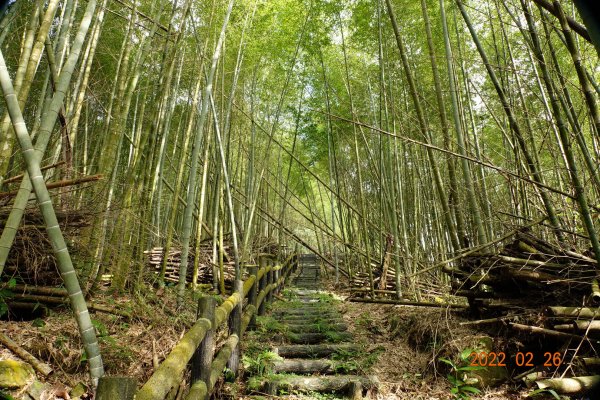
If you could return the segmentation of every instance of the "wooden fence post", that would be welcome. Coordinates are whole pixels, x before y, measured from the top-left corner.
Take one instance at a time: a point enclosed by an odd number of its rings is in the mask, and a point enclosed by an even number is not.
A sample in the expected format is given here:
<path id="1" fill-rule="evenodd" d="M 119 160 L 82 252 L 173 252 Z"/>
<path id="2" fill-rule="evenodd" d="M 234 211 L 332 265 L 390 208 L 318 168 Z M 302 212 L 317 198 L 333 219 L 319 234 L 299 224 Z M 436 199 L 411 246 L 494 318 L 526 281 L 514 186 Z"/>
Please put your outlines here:
<path id="1" fill-rule="evenodd" d="M 216 300 L 212 297 L 208 296 L 204 296 L 199 299 L 198 306 L 198 318 L 207 318 L 211 323 L 211 329 L 207 331 L 202 341 L 192 358 L 191 377 L 191 384 L 193 384 L 200 380 L 204 382 L 208 388 L 210 378 L 211 366 L 214 354 L 214 347 L 216 327 L 215 326 L 215 316 Z"/>
<path id="2" fill-rule="evenodd" d="M 298 261 L 298 256 L 297 254 L 293 256 L 294 257 L 290 260 L 290 264 L 288 268 L 286 279 L 286 284 L 290 281 L 290 277 L 294 274 L 297 269 L 299 264 Z"/>
<path id="3" fill-rule="evenodd" d="M 234 292 L 240 293 L 240 300 L 230 313 L 228 324 L 229 328 L 229 335 L 236 334 L 241 342 L 241 327 L 244 295 L 243 294 L 243 280 L 235 280 L 234 285 Z M 233 380 L 237 379 L 240 359 L 240 347 L 238 343 L 233 350 L 227 364 L 227 368 L 233 373 Z"/>
<path id="4" fill-rule="evenodd" d="M 269 270 L 267 285 L 272 285 L 274 281 L 274 277 L 275 271 L 273 270 L 274 266 L 273 260 L 269 259 L 268 264 L 271 268 L 270 272 Z M 266 294 L 266 299 L 267 303 L 271 303 L 273 298 L 273 291 L 275 290 L 271 290 Z"/>
<path id="5" fill-rule="evenodd" d="M 127 377 L 106 377 L 106 376 L 99 379 L 95 400 L 133 400 L 137 387 L 137 382 L 135 378 Z"/>
<path id="6" fill-rule="evenodd" d="M 255 281 L 250 290 L 248 294 L 248 304 L 256 307 L 257 303 L 257 299 L 259 283 L 258 278 L 258 267 L 254 265 L 250 269 L 250 274 L 255 276 Z M 256 325 L 256 316 L 257 312 L 254 312 L 251 317 L 248 325 L 248 329 L 254 329 Z"/>
<path id="7" fill-rule="evenodd" d="M 259 295 L 263 290 L 265 290 L 267 284 L 268 274 L 265 272 L 260 280 L 258 288 Z M 258 309 L 257 314 L 259 316 L 261 316 L 265 314 L 266 299 L 264 296 L 263 299 Z M 265 258 L 261 257 L 260 259 L 259 257 L 259 264 L 260 268 L 267 267 Z"/>

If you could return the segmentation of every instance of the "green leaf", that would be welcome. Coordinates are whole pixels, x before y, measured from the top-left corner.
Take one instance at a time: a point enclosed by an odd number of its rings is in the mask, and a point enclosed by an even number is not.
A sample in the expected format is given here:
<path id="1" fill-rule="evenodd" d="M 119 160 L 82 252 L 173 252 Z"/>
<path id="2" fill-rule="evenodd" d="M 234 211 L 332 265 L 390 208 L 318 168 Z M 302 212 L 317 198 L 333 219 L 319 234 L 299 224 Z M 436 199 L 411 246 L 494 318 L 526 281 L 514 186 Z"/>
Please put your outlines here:
<path id="1" fill-rule="evenodd" d="M 460 367 L 455 370 L 459 371 L 475 371 L 484 369 L 486 367 L 478 366 L 463 366 L 465 367 Z"/>
<path id="2" fill-rule="evenodd" d="M 478 389 L 474 387 L 470 386 L 461 386 L 460 389 L 461 391 L 473 393 L 478 394 L 482 392 Z"/>
<path id="3" fill-rule="evenodd" d="M 16 286 L 16 279 L 14 278 L 12 278 L 8 281 L 7 286 L 10 289 L 14 289 Z"/>
<path id="4" fill-rule="evenodd" d="M 15 400 L 15 398 L 10 395 L 0 391 L 0 400 Z"/>
<path id="5" fill-rule="evenodd" d="M 445 358 L 441 357 L 440 356 L 439 361 L 440 361 L 449 365 L 453 368 L 455 368 L 455 364 L 451 361 Z"/>
<path id="6" fill-rule="evenodd" d="M 469 348 L 465 349 L 461 352 L 460 357 L 463 361 L 467 361 L 471 353 L 473 353 L 473 349 Z"/>
<path id="7" fill-rule="evenodd" d="M 43 319 L 37 318 L 32 321 L 32 325 L 35 327 L 43 327 L 47 324 L 42 320 Z"/>
<path id="8" fill-rule="evenodd" d="M 448 380 L 452 385 L 457 386 L 463 381 L 460 381 L 455 377 L 453 375 L 449 374 L 447 377 Z"/>

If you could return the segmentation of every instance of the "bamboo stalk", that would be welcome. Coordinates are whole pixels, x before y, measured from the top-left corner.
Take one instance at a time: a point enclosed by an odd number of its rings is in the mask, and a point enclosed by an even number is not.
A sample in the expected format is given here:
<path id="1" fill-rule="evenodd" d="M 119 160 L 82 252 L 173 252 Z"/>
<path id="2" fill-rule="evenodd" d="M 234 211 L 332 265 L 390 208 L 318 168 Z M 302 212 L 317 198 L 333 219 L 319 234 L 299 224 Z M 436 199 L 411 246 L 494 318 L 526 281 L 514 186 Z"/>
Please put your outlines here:
<path id="1" fill-rule="evenodd" d="M 72 179 L 46 183 L 46 186 L 48 190 L 52 189 L 61 188 L 78 185 L 85 183 L 97 181 L 102 179 L 103 175 L 100 174 L 96 175 L 90 176 L 74 179 Z M 15 191 L 5 192 L 0 192 L 0 198 L 13 197 L 19 194 L 19 189 Z"/>
<path id="2" fill-rule="evenodd" d="M 536 385 L 541 389 L 552 389 L 558 393 L 572 395 L 582 393 L 596 386 L 600 383 L 600 375 L 593 376 L 589 376 L 570 378 L 556 378 L 536 381 Z"/>
<path id="3" fill-rule="evenodd" d="M 88 360 L 92 381 L 95 386 L 98 380 L 104 373 L 103 365 L 94 328 L 92 324 L 84 297 L 80 287 L 70 254 L 58 223 L 54 209 L 40 169 L 40 160 L 36 157 L 33 145 L 25 124 L 2 53 L 0 51 L 0 82 L 16 135 L 27 163 L 28 174 L 47 228 L 47 233 L 50 239 L 60 272 L 68 291 L 74 315 L 77 322 Z M 95 0 L 90 0 L 91 11 L 95 10 Z"/>
<path id="4" fill-rule="evenodd" d="M 361 303 L 382 304 L 399 305 L 408 306 L 423 307 L 444 308 L 465 309 L 470 307 L 466 305 L 447 303 L 432 303 L 426 302 L 404 301 L 398 300 L 376 299 L 372 299 L 352 298 L 347 301 Z"/>
<path id="5" fill-rule="evenodd" d="M 581 336 L 576 335 L 538 327 L 534 326 L 530 326 L 511 322 L 509 325 L 514 329 L 523 332 L 545 336 L 558 338 L 561 339 L 576 340 L 580 341 L 585 339 Z"/>

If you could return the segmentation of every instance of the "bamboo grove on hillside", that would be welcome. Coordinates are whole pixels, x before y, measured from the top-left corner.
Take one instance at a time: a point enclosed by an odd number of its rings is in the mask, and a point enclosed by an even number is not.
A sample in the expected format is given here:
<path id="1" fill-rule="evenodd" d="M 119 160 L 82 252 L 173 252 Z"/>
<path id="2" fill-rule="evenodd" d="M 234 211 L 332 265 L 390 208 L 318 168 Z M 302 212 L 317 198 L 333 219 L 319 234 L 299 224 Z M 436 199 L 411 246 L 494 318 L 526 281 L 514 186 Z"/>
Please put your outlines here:
<path id="1" fill-rule="evenodd" d="M 600 254 L 597 217 L 600 210 L 600 134 L 598 52 L 571 1 L 525 0 L 335 1 L 247 0 L 173 1 L 19 0 L 11 2 L 0 21 L 0 81 L 5 100 L 0 107 L 0 272 L 3 280 L 27 276 L 27 263 L 14 263 L 38 244 L 55 253 L 55 262 L 35 264 L 44 269 L 59 267 L 84 341 L 93 379 L 102 376 L 102 364 L 83 296 L 91 296 L 108 283 L 114 291 L 144 292 L 151 285 L 164 287 L 173 251 L 177 254 L 178 296 L 184 298 L 189 274 L 192 288 L 208 282 L 225 291 L 225 276 L 238 279 L 263 250 L 303 247 L 318 254 L 335 270 L 335 277 L 353 279 L 369 292 L 391 290 L 397 298 L 418 297 L 422 283 L 438 286 L 448 281 L 441 268 L 471 249 L 483 249 L 519 226 L 529 226 L 535 235 L 563 249 L 575 250 L 597 267 Z M 158 254 L 158 258 L 148 263 L 148 254 Z"/>

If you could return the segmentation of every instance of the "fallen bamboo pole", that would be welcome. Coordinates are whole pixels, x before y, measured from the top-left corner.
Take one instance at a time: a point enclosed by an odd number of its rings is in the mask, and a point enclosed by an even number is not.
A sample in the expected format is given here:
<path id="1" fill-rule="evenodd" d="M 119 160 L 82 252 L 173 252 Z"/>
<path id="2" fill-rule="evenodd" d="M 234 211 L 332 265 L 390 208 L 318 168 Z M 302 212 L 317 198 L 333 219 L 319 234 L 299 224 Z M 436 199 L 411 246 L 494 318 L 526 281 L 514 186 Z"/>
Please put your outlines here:
<path id="1" fill-rule="evenodd" d="M 24 175 L 25 174 L 20 174 L 7 179 L 3 181 L 3 184 L 6 184 L 21 181 Z M 49 165 L 41 168 L 41 171 L 45 171 L 62 165 L 65 164 L 65 161 L 61 161 L 54 164 Z"/>
<path id="2" fill-rule="evenodd" d="M 515 323 L 508 323 L 513 329 L 534 334 L 539 334 L 545 336 L 549 336 L 564 339 L 585 340 L 585 338 L 581 336 L 573 334 L 547 329 L 539 327 L 526 325 Z"/>
<path id="3" fill-rule="evenodd" d="M 406 276 L 407 279 L 438 268 L 458 260 L 464 257 L 496 244 L 511 237 L 516 233 L 525 228 L 537 225 L 541 223 L 548 218 L 546 217 L 537 220 L 513 230 L 497 239 L 481 245 L 472 248 L 454 257 L 435 264 L 434 265 L 416 272 L 410 275 Z"/>
<path id="4" fill-rule="evenodd" d="M 391 300 L 383 299 L 361 299 L 357 298 L 355 299 L 350 299 L 347 301 L 354 302 L 363 303 L 384 304 L 399 305 L 421 307 L 451 308 L 461 309 L 465 309 L 469 307 L 468 305 L 444 303 L 415 302 L 411 301 Z"/>
<path id="5" fill-rule="evenodd" d="M 0 333 L 0 342 L 15 354 L 31 365 L 35 370 L 46 377 L 52 374 L 53 370 L 50 366 L 40 361 L 4 334 Z"/>
<path id="6" fill-rule="evenodd" d="M 589 319 L 594 318 L 600 318 L 600 308 L 574 307 L 569 307 L 551 306 L 546 309 L 547 313 L 554 317 L 577 318 Z"/>
<path id="7" fill-rule="evenodd" d="M 536 381 L 536 385 L 541 389 L 551 389 L 560 394 L 571 395 L 582 393 L 600 384 L 600 375 L 594 375 L 596 376 L 591 376 L 568 378 L 558 378 Z"/>
<path id="8" fill-rule="evenodd" d="M 99 174 L 98 175 L 88 176 L 81 178 L 66 180 L 58 181 L 45 184 L 47 189 L 52 189 L 66 187 L 80 184 L 90 182 L 97 181 L 103 178 L 103 175 Z M 19 191 L 15 189 L 15 191 L 4 192 L 0 192 L 0 198 L 13 197 L 17 195 Z"/>
<path id="9" fill-rule="evenodd" d="M 591 285 L 591 298 L 593 303 L 597 305 L 600 303 L 600 287 L 597 279 L 593 279 Z"/>

